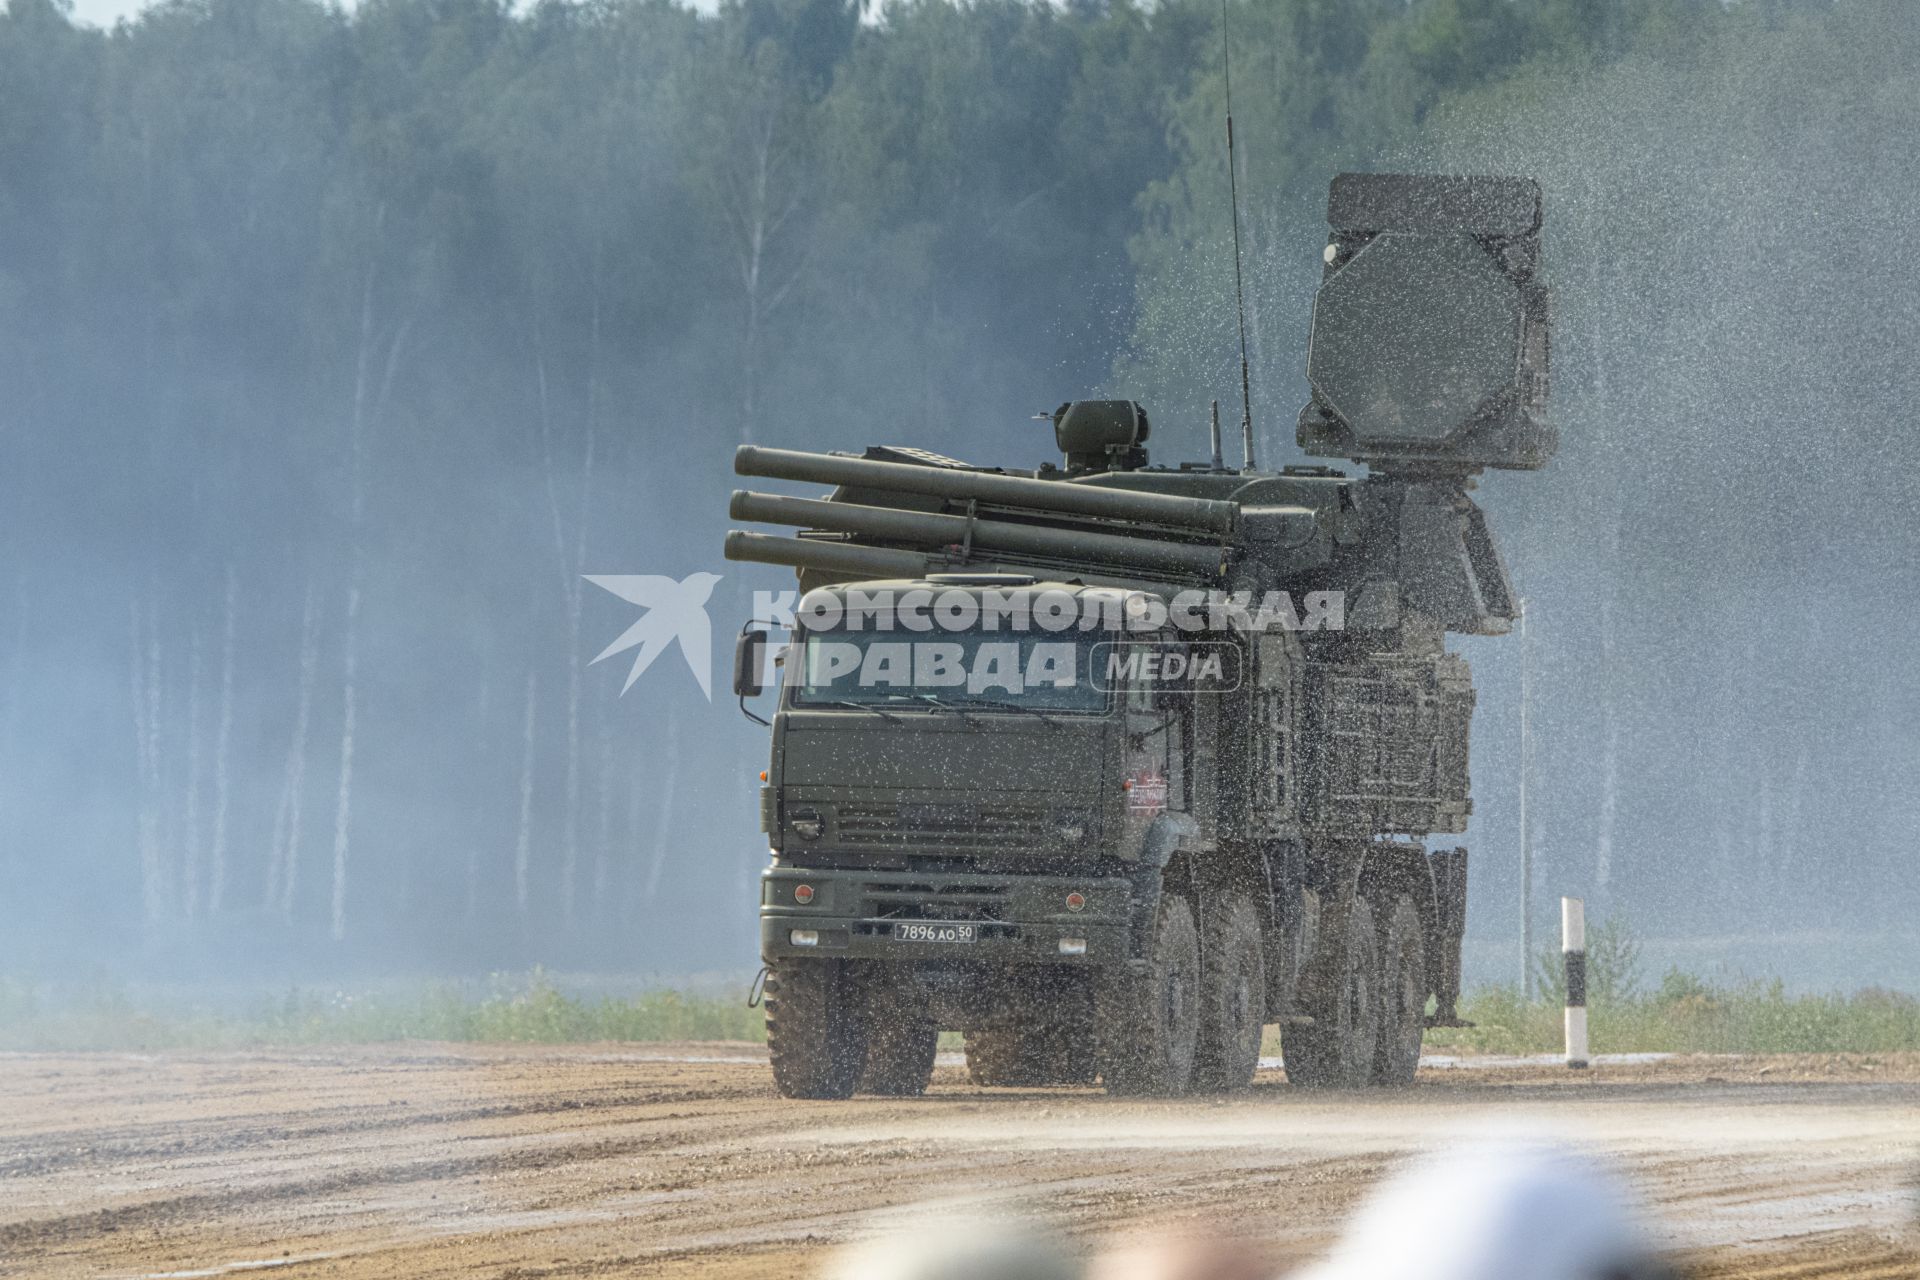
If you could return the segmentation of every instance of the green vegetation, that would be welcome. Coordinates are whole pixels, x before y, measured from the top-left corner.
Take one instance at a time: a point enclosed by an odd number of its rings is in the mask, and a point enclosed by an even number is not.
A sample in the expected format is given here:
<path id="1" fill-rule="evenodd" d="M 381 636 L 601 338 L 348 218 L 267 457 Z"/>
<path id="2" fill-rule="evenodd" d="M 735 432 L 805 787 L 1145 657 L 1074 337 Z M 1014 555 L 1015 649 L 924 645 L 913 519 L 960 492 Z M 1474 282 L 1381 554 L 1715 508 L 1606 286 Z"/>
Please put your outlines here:
<path id="1" fill-rule="evenodd" d="M 1920 999 L 1902 992 L 1872 988 L 1849 994 L 1788 994 L 1780 981 L 1747 980 L 1717 983 L 1671 968 L 1652 991 L 1643 984 L 1640 940 L 1623 921 L 1611 917 L 1588 931 L 1588 992 L 1590 1039 L 1593 1052 L 1800 1053 L 1920 1051 Z M 1558 1051 L 1563 1045 L 1564 969 L 1559 951 L 1544 947 L 1536 957 L 1532 998 L 1509 987 L 1486 987 L 1465 997 L 1460 1011 L 1475 1027 L 1431 1031 L 1426 1042 L 1430 1048 L 1505 1053 Z"/>
<path id="2" fill-rule="evenodd" d="M 450 982 L 371 994 L 295 990 L 224 1013 L 188 1002 L 134 997 L 119 989 L 56 991 L 0 977 L 0 1050 L 139 1050 L 422 1041 L 521 1043 L 659 1042 L 701 1040 L 759 1042 L 765 1039 L 761 1013 L 735 994 L 707 995 L 662 990 L 621 997 L 571 995 L 542 970 L 516 977 L 498 975 L 482 990 Z M 1920 1051 L 1920 997 L 1874 988 L 1850 994 L 1789 995 L 1778 981 L 1717 985 L 1675 970 L 1648 992 L 1615 973 L 1604 978 L 1609 995 L 1601 997 L 1603 963 L 1597 963 L 1590 1016 L 1594 1052 L 1814 1053 Z M 1430 1051 L 1542 1053 L 1561 1047 L 1560 993 L 1543 985 L 1531 1001 L 1506 987 L 1482 988 L 1463 1000 L 1462 1013 L 1477 1026 L 1429 1032 Z M 957 1051 L 960 1037 L 948 1035 L 941 1047 Z M 1277 1039 L 1270 1033 L 1268 1051 L 1278 1052 Z"/>
<path id="3" fill-rule="evenodd" d="M 0 397 L 0 660 L 14 676 L 0 725 L 1 846 L 36 851 L 0 901 L 9 955 L 100 955 L 128 968 L 169 955 L 439 956 L 461 965 L 721 963 L 714 913 L 747 911 L 734 849 L 755 848 L 751 773 L 669 663 L 619 702 L 625 662 L 587 663 L 632 618 L 582 574 L 717 569 L 732 446 L 914 442 L 978 461 L 1032 464 L 1050 450 L 1029 414 L 1092 392 L 1146 400 L 1161 461 L 1201 454 L 1207 401 L 1238 385 L 1217 0 L 724 0 L 701 11 L 669 0 L 163 0 L 111 31 L 76 24 L 65 0 L 0 2 Z M 1916 903 L 1905 840 L 1912 711 L 1877 676 L 1903 667 L 1913 526 L 1911 145 L 1920 127 L 1920 25 L 1905 0 L 1228 0 L 1259 457 L 1287 462 L 1331 172 L 1418 165 L 1538 174 L 1549 192 L 1549 260 L 1561 316 L 1553 386 L 1568 445 L 1551 472 L 1500 501 L 1504 541 L 1527 548 L 1544 618 L 1586 619 L 1533 640 L 1567 719 L 1542 763 L 1542 822 L 1618 848 L 1613 883 L 1684 932 L 1696 907 L 1821 928 L 1898 927 Z M 724 632 L 779 575 L 732 572 L 712 604 Z M 1846 627 L 1816 607 L 1781 632 L 1781 598 L 1849 599 Z M 1876 515 L 1847 523 L 1846 555 L 1813 537 L 1841 506 Z M 1565 882 L 1581 842 L 1542 855 L 1542 884 Z M 1483 795 L 1503 793 L 1496 756 L 1480 770 Z M 653 802 L 705 779 L 699 803 Z"/>
<path id="4" fill-rule="evenodd" d="M 1920 998 L 1900 992 L 1872 988 L 1851 994 L 1788 995 L 1779 981 L 1716 985 L 1676 970 L 1668 973 L 1655 991 L 1602 1001 L 1594 997 L 1589 1009 L 1591 1047 L 1595 1053 L 1644 1052 L 1713 1053 L 1864 1053 L 1920 1051 Z M 1428 1033 L 1429 1050 L 1510 1053 L 1555 1052 L 1562 1047 L 1562 1005 L 1550 994 L 1524 1000 L 1512 988 L 1500 987 L 1476 991 L 1462 1002 L 1462 1015 L 1478 1025 L 1470 1029 L 1438 1029 Z"/>
<path id="5" fill-rule="evenodd" d="M 641 1042 L 704 1040 L 760 1041 L 765 1037 L 760 1010 L 747 1008 L 738 995 L 710 996 L 658 990 L 625 997 L 583 997 L 568 994 L 539 970 L 518 979 L 496 975 L 485 992 L 446 982 L 388 994 L 316 993 L 297 989 L 228 1014 L 185 1002 L 136 999 L 115 988 L 56 993 L 16 980 L 0 979 L 0 1050 L 219 1048 L 272 1045 L 371 1043 L 407 1040 L 528 1043 Z"/>

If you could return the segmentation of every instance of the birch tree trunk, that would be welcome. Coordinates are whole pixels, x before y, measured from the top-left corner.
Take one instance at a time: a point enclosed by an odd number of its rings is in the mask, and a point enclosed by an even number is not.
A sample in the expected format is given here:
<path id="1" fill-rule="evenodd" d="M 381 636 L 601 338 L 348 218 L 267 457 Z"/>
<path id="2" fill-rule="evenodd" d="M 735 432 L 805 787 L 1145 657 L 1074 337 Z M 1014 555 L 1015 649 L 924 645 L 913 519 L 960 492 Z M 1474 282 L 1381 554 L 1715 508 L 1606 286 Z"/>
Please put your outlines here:
<path id="1" fill-rule="evenodd" d="M 361 565 L 355 563 L 347 597 L 343 643 L 343 707 L 339 762 L 339 784 L 336 800 L 333 849 L 330 936 L 336 943 L 345 937 L 345 911 L 351 818 L 351 795 L 357 722 L 357 629 L 361 598 Z"/>
<path id="2" fill-rule="evenodd" d="M 534 340 L 544 486 L 559 573 L 566 628 L 565 767 L 562 824 L 560 894 L 563 919 L 571 922 L 576 910 L 580 839 L 580 809 L 582 784 L 581 711 L 583 676 L 581 647 L 584 576 L 597 449 L 597 355 L 600 319 L 600 300 L 597 289 L 592 299 L 586 395 L 585 430 L 572 533 L 569 538 L 562 502 L 542 330 L 536 322 Z"/>
<path id="3" fill-rule="evenodd" d="M 518 832 L 514 860 L 514 879 L 516 906 L 523 919 L 528 912 L 532 808 L 534 782 L 535 738 L 538 676 L 536 671 L 529 671 L 525 704 Z"/>
<path id="4" fill-rule="evenodd" d="M 26 655 L 27 625 L 29 613 L 25 573 L 23 569 L 16 577 L 14 587 L 14 626 L 10 641 L 6 682 L 0 694 L 4 696 L 5 716 L 0 725 L 0 751 L 4 751 L 4 759 L 17 759 Z M 4 822 L 11 800 L 10 789 L 17 785 L 10 769 L 0 768 L 0 822 Z"/>
<path id="5" fill-rule="evenodd" d="M 642 845 L 641 829 L 646 793 L 639 778 L 629 769 L 624 820 L 625 846 L 632 857 L 637 858 Z M 623 913 L 629 919 L 633 918 L 641 907 L 641 895 L 645 879 L 637 866 L 629 866 L 622 893 Z"/>
<path id="6" fill-rule="evenodd" d="M 603 704 L 597 714 L 597 752 L 599 765 L 597 783 L 597 824 L 595 837 L 593 879 L 593 903 L 595 920 L 604 921 L 608 915 L 611 868 L 614 776 L 614 754 L 611 719 Z"/>
<path id="7" fill-rule="evenodd" d="M 804 153 L 804 131 L 811 122 L 812 106 L 794 92 L 777 65 L 765 60 L 762 51 L 753 56 L 736 110 L 740 117 L 729 148 L 737 163 L 730 170 L 722 202 L 735 234 L 736 271 L 743 292 L 739 440 L 749 444 L 756 439 L 761 409 L 764 329 L 804 275 L 812 257 L 814 241 L 801 235 L 799 252 L 785 269 L 776 265 L 776 251 L 791 223 L 809 203 L 813 180 Z"/>
<path id="8" fill-rule="evenodd" d="M 644 887 L 644 900 L 650 904 L 654 902 L 667 863 L 680 751 L 677 713 L 670 709 L 667 715 L 664 756 L 666 761 L 665 773 L 657 787 L 646 788 L 658 799 L 653 846 L 653 857 Z"/>
<path id="9" fill-rule="evenodd" d="M 493 738 L 490 721 L 493 681 L 493 666 L 491 648 L 483 641 L 484 657 L 476 664 L 480 677 L 468 731 L 475 742 L 491 744 Z M 463 868 L 463 917 L 470 925 L 478 918 L 481 871 L 481 843 L 472 828 L 463 828 L 466 839 Z M 481 756 L 488 773 L 495 757 L 490 749 Z"/>
<path id="10" fill-rule="evenodd" d="M 1619 759 L 1620 715 L 1615 703 L 1614 668 L 1614 612 L 1610 597 L 1602 606 L 1601 631 L 1602 657 L 1601 666 L 1602 752 L 1601 793 L 1596 824 L 1594 886 L 1597 897 L 1604 903 L 1614 872 L 1614 844 L 1617 815 Z"/>
<path id="11" fill-rule="evenodd" d="M 317 679 L 319 639 L 317 596 L 314 584 L 309 580 L 303 611 L 299 673 L 295 723 L 290 743 L 283 791 L 282 820 L 276 823 L 275 853 L 268 880 L 268 902 L 277 907 L 282 917 L 291 922 L 298 882 L 307 750 L 313 698 Z"/>
<path id="12" fill-rule="evenodd" d="M 147 641 L 138 597 L 131 602 L 130 687 L 136 755 L 137 791 L 137 829 L 144 915 L 149 927 L 159 924 L 164 912 L 164 881 L 160 852 L 158 815 L 155 808 L 158 793 L 153 718 L 154 712 Z"/>
<path id="13" fill-rule="evenodd" d="M 184 918 L 190 921 L 197 918 L 199 906 L 200 866 L 200 796 L 202 785 L 201 681 L 203 664 L 202 643 L 199 631 L 195 627 L 190 637 L 189 681 L 187 715 L 186 779 L 184 796 L 181 847 L 181 904 Z"/>
<path id="14" fill-rule="evenodd" d="M 376 267 L 370 264 L 363 287 L 349 434 L 351 556 L 342 641 L 343 703 L 333 853 L 330 934 L 334 942 L 344 940 L 352 813 L 355 735 L 357 724 L 357 635 L 365 574 L 366 465 L 368 433 L 385 412 L 408 327 L 405 321 L 395 324 L 389 336 L 379 333 L 375 320 Z M 371 376 L 376 355 L 385 347 L 378 387 L 374 389 Z M 386 211 L 383 205 L 375 216 L 376 244 Z"/>
<path id="15" fill-rule="evenodd" d="M 1804 817 L 1811 749 L 1804 737 L 1796 755 L 1792 776 L 1787 788 L 1784 813 L 1780 822 L 1774 861 L 1769 869 L 1768 890 L 1775 901 L 1791 901 L 1799 887 L 1795 880 L 1797 868 L 1801 865 L 1806 849 L 1804 838 Z"/>
<path id="16" fill-rule="evenodd" d="M 214 771 L 214 810 L 209 891 L 207 908 L 210 915 L 218 914 L 223 907 L 227 876 L 227 849 L 230 796 L 230 753 L 233 713 L 237 596 L 237 577 L 233 566 L 229 563 L 226 575 L 219 717 L 216 733 Z"/>

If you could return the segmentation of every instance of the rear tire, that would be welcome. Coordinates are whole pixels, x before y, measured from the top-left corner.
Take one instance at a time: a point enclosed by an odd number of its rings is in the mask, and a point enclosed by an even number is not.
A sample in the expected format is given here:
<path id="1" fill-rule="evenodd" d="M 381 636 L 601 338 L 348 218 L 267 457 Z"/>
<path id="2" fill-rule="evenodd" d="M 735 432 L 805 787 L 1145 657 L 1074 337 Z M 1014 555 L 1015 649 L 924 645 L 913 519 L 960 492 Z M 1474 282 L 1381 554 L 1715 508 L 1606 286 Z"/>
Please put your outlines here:
<path id="1" fill-rule="evenodd" d="M 924 999 L 906 985 L 904 978 L 870 972 L 866 980 L 867 996 L 868 1043 L 864 1070 L 858 1084 L 858 1091 L 881 1096 L 906 1097 L 923 1095 L 933 1072 L 939 1031 L 930 1016 Z"/>
<path id="2" fill-rule="evenodd" d="M 1381 954 L 1380 1025 L 1374 1071 L 1374 1082 L 1385 1087 L 1408 1087 L 1415 1081 L 1425 1027 L 1428 983 L 1424 929 L 1412 897 L 1402 895 L 1395 900 L 1387 925 Z"/>
<path id="3" fill-rule="evenodd" d="M 1194 1084 L 1195 1091 L 1230 1091 L 1249 1087 L 1257 1066 L 1265 1021 L 1266 975 L 1262 934 L 1258 913 L 1251 899 L 1241 891 L 1228 892 L 1207 915 L 1201 930 L 1202 975 L 1200 989 L 1200 1012 Z"/>
<path id="4" fill-rule="evenodd" d="M 1137 975 L 1124 968 L 1106 976 L 1099 986 L 1097 1013 L 1101 1073 L 1109 1093 L 1128 1096 L 1172 1096 L 1185 1092 L 1191 1082 L 1197 1046 L 1200 970 L 1199 942 L 1191 907 L 1181 898 L 1165 894 L 1158 904 L 1148 951 L 1146 973 Z"/>
<path id="5" fill-rule="evenodd" d="M 1366 899 L 1356 896 L 1349 905 L 1345 931 L 1325 939 L 1315 968 L 1317 980 L 1308 997 L 1306 1012 L 1314 1018 L 1311 1025 L 1288 1026 L 1283 1033 L 1284 1064 L 1289 1083 L 1308 1088 L 1359 1088 L 1371 1083 L 1378 1046 L 1378 947 L 1372 907 Z"/>
<path id="6" fill-rule="evenodd" d="M 844 960 L 782 958 L 769 963 L 765 989 L 766 1027 L 770 1057 L 776 1086 L 785 1097 L 804 1099 L 845 1099 L 852 1095 L 867 1059 L 868 1019 L 860 985 Z"/>

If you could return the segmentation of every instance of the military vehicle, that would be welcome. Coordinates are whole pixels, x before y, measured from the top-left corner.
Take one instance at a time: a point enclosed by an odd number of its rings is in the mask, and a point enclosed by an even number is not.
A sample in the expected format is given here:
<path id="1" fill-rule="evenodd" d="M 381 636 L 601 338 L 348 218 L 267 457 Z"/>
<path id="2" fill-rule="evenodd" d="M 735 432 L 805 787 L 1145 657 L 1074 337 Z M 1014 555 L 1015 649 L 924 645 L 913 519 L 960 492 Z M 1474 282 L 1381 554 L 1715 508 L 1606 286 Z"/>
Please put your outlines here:
<path id="1" fill-rule="evenodd" d="M 760 905 L 768 1037 L 776 1084 L 786 1096 L 913 1095 L 925 1089 L 941 1029 L 964 1031 L 968 1069 L 981 1085 L 1093 1084 L 1124 1095 L 1229 1090 L 1251 1081 L 1267 1025 L 1278 1024 L 1288 1079 L 1304 1086 L 1400 1086 L 1412 1080 L 1425 1026 L 1456 1024 L 1468 854 L 1432 837 L 1465 830 L 1471 675 L 1445 636 L 1503 634 L 1516 614 L 1513 593 L 1471 485 L 1483 468 L 1538 469 L 1557 445 L 1546 419 L 1548 312 L 1540 265 L 1541 192 L 1518 178 L 1342 174 L 1331 183 L 1323 277 L 1313 309 L 1300 447 L 1366 468 L 1225 466 L 1215 410 L 1211 461 L 1150 466 L 1148 415 L 1131 401 L 1069 402 L 1051 417 L 1062 460 L 1030 471 L 977 466 L 910 447 L 876 446 L 859 456 L 741 447 L 738 474 L 833 487 L 827 498 L 735 492 L 734 518 L 797 527 L 798 536 L 729 532 L 727 557 L 797 569 L 799 609 L 785 647 L 760 814 L 772 851 Z M 749 623 L 736 654 L 734 692 L 761 694 L 771 632 Z M 1057 651 L 1038 680 L 1017 678 L 1046 645 Z M 988 624 L 1040 620 L 998 639 Z"/>

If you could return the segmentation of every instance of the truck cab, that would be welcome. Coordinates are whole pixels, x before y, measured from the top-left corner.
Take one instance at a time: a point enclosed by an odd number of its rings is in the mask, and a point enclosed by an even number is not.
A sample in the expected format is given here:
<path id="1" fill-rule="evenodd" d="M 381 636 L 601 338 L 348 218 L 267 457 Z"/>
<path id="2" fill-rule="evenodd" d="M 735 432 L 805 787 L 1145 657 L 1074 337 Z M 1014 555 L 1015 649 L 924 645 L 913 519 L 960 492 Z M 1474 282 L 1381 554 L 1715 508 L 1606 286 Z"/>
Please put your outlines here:
<path id="1" fill-rule="evenodd" d="M 1189 646 L 1165 626 L 1141 626 L 1147 593 L 997 573 L 818 587 L 803 600 L 783 662 L 762 811 L 773 859 L 761 882 L 761 945 L 769 966 L 826 960 L 850 994 L 844 1005 L 886 1003 L 894 1019 L 906 1007 L 922 1022 L 916 1052 L 933 1025 L 969 1031 L 977 1074 L 998 1083 L 1093 1079 L 1093 974 L 1129 964 L 1142 868 L 1154 872 L 1178 853 L 1202 853 L 1211 824 L 1199 810 L 1192 767 L 1194 695 L 1184 684 Z M 1043 1022 L 1078 1032 L 1058 1035 L 1057 1062 L 1019 1062 L 1014 1029 Z M 771 998 L 777 1020 L 783 985 L 777 976 Z"/>
<path id="2" fill-rule="evenodd" d="M 762 882 L 763 954 L 895 959 L 903 942 L 924 958 L 957 962 L 1084 967 L 1122 954 L 1128 874 L 1149 845 L 1192 844 L 1200 838 L 1185 766 L 1190 699 L 1126 679 L 1132 650 L 1165 642 L 1117 624 L 1132 593 L 1003 576 L 885 582 L 815 590 L 800 613 L 838 615 L 829 626 L 797 624 L 783 666 L 762 815 L 774 859 Z M 1066 629 L 1047 630 L 1033 616 L 992 618 L 994 600 L 1070 600 L 1079 612 Z M 851 619 L 847 597 L 902 601 L 900 610 Z M 937 599 L 952 626 L 918 616 Z"/>

